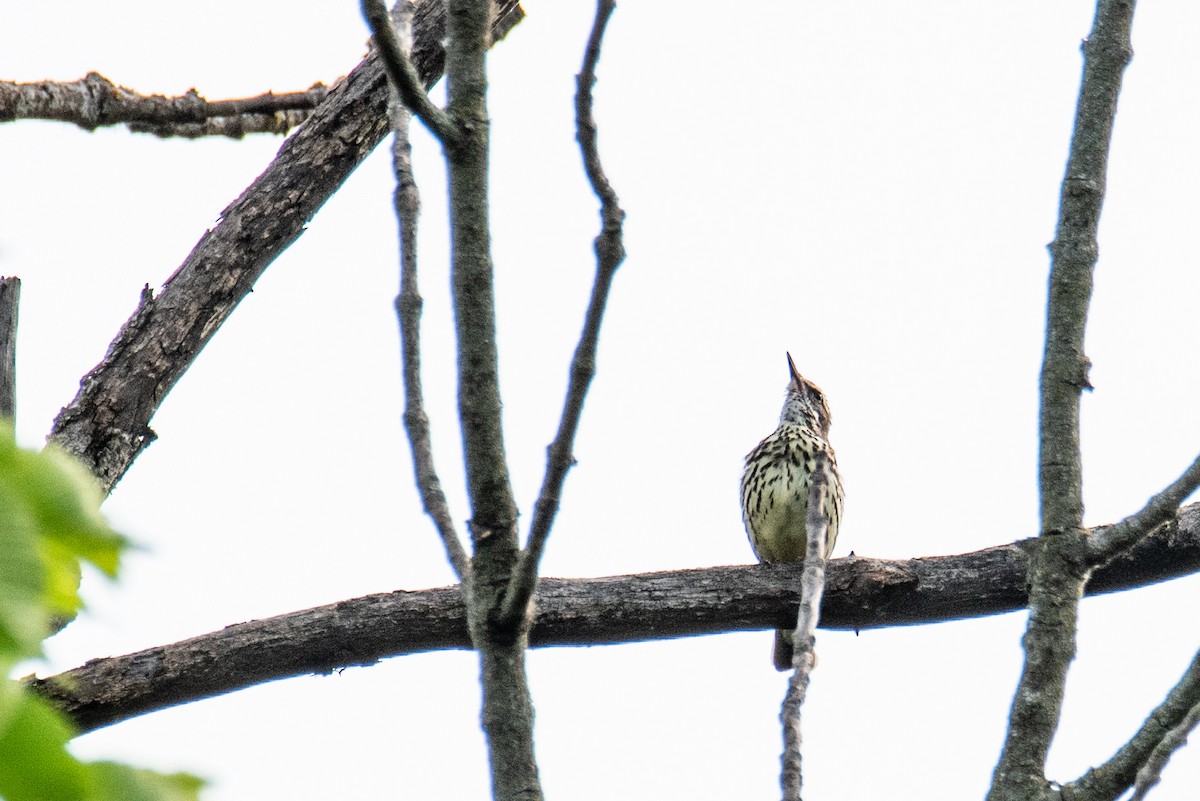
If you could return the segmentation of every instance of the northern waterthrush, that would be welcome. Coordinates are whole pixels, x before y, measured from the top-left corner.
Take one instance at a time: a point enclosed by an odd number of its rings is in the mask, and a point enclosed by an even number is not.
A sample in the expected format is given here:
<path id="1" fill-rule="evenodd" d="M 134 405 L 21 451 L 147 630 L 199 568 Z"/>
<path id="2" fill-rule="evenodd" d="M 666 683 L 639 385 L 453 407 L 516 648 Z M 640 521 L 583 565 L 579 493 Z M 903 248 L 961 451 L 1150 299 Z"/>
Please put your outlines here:
<path id="1" fill-rule="evenodd" d="M 834 452 L 828 441 L 831 418 L 829 406 L 821 390 L 798 372 L 789 353 L 790 380 L 778 427 L 746 456 L 741 485 L 743 518 L 752 549 L 761 563 L 795 563 L 804 561 L 807 544 L 806 520 L 811 478 L 816 471 L 825 471 L 824 505 L 828 526 L 823 556 L 827 559 L 836 541 L 842 512 L 843 492 Z M 792 668 L 792 629 L 776 631 L 774 654 L 775 667 L 782 671 Z"/>

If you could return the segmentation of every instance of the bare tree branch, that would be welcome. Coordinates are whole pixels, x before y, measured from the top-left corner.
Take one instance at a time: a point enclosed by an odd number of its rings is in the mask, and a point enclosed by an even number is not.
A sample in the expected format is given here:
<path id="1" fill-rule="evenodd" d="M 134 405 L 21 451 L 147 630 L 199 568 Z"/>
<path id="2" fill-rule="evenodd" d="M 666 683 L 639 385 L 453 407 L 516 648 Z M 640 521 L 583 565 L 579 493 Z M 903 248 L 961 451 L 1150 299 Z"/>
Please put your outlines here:
<path id="1" fill-rule="evenodd" d="M 6 418 L 12 423 L 15 417 L 16 353 L 15 349 L 19 314 L 20 279 L 16 277 L 0 277 L 0 418 Z"/>
<path id="2" fill-rule="evenodd" d="M 1060 798 L 1075 801 L 1114 801 L 1133 785 L 1143 788 L 1134 794 L 1134 798 L 1142 796 L 1156 782 L 1172 752 L 1184 744 L 1188 732 L 1196 725 L 1200 711 L 1200 652 L 1198 652 L 1183 675 L 1164 700 L 1148 717 L 1132 738 L 1101 766 L 1088 770 L 1083 776 L 1061 788 Z"/>
<path id="3" fill-rule="evenodd" d="M 183 96 L 144 95 L 115 84 L 99 73 L 92 72 L 79 81 L 19 83 L 0 81 L 0 122 L 27 119 L 55 120 L 73 123 L 89 131 L 105 126 L 127 123 L 132 130 L 166 136 L 181 135 L 195 137 L 204 129 L 239 138 L 246 133 L 258 132 L 283 133 L 303 121 L 329 91 L 323 84 L 316 83 L 306 91 L 280 94 L 269 92 L 257 97 L 210 102 L 193 89 Z"/>
<path id="4" fill-rule="evenodd" d="M 484 0 L 451 0 L 447 26 L 448 45 L 447 58 L 448 111 L 462 125 L 465 134 L 457 147 L 448 151 L 451 218 L 451 270 L 459 372 L 459 415 L 462 425 L 468 486 L 472 507 L 472 535 L 478 560 L 480 546 L 499 547 L 511 558 L 516 554 L 516 511 L 505 455 L 502 426 L 495 327 L 494 280 L 490 249 L 488 194 L 488 159 L 489 125 L 486 102 L 487 83 L 483 48 L 490 44 L 490 4 Z M 509 579 L 511 565 L 506 565 L 494 578 L 506 584 Z"/>
<path id="5" fill-rule="evenodd" d="M 827 500 L 831 491 L 828 472 L 828 458 L 825 452 L 818 450 L 811 474 L 807 502 L 806 527 L 807 540 L 801 587 L 801 598 L 793 635 L 793 668 L 781 712 L 784 746 L 782 757 L 781 784 L 783 801 L 800 801 L 802 786 L 802 742 L 801 715 L 812 670 L 816 666 L 815 639 L 825 583 L 825 567 L 830 521 Z"/>
<path id="6" fill-rule="evenodd" d="M 1144 801 L 1150 790 L 1160 782 L 1162 772 L 1173 753 L 1187 744 L 1187 738 L 1200 722 L 1200 701 L 1188 713 L 1176 728 L 1171 730 L 1155 748 L 1147 762 L 1138 772 L 1130 801 Z"/>
<path id="7" fill-rule="evenodd" d="M 1098 531 L 1087 541 L 1089 564 L 1094 565 L 1104 564 L 1116 554 L 1127 548 L 1176 515 L 1180 504 L 1200 485 L 1200 455 L 1185 472 L 1174 482 L 1160 493 L 1151 498 L 1143 509 L 1112 526 Z"/>
<path id="8" fill-rule="evenodd" d="M 393 164 L 396 181 L 394 203 L 400 230 L 401 275 L 400 292 L 395 301 L 402 346 L 402 368 L 405 391 L 405 408 L 403 419 L 410 446 L 414 475 L 425 511 L 434 523 L 458 578 L 462 581 L 470 575 L 470 562 L 457 531 L 434 464 L 429 420 L 425 411 L 421 377 L 420 320 L 424 301 L 419 293 L 417 236 L 420 211 L 420 196 L 412 166 L 412 150 L 409 135 L 411 114 L 394 91 L 390 108 L 395 134 L 393 148 Z M 399 0 L 396 11 L 396 26 L 401 48 L 406 55 L 410 51 L 413 4 L 407 0 Z"/>
<path id="9" fill-rule="evenodd" d="M 450 648 L 470 648 L 464 600 L 459 587 L 380 594 L 232 626 L 185 641 L 123 656 L 92 660 L 82 667 L 34 683 L 87 731 L 162 708 L 225 693 L 277 679 L 373 663 L 384 658 Z M 583 580 L 541 579 L 538 586 L 538 615 L 529 638 L 533 646 L 597 645 L 778 628 L 796 619 L 803 564 L 724 567 Z M 1028 555 L 1038 540 L 1025 540 L 969 554 L 894 561 L 854 557 L 829 562 L 820 614 L 821 628 L 863 631 L 876 628 L 959 620 L 1025 609 Z M 1124 590 L 1200 571 L 1200 503 L 1183 509 L 1178 523 L 1164 528 L 1094 573 L 1087 586 L 1088 595 Z"/>
<path id="10" fill-rule="evenodd" d="M 614 276 L 625 255 L 622 233 L 624 213 L 603 169 L 597 145 L 596 126 L 592 111 L 592 88 L 596 82 L 595 71 L 600 56 L 605 28 L 615 8 L 615 0 L 598 0 L 596 15 L 586 48 L 582 69 L 577 77 L 576 108 L 576 129 L 586 173 L 594 192 L 601 201 L 601 230 L 594 243 L 597 260 L 597 270 L 581 336 L 572 360 L 568 389 L 558 430 L 548 449 L 546 474 L 535 508 L 529 536 L 504 600 L 503 615 L 508 621 L 524 613 L 534 591 L 539 563 L 558 508 L 567 473 L 574 464 L 573 445 L 587 392 L 594 375 L 599 333 Z"/>
<path id="11" fill-rule="evenodd" d="M 238 140 L 252 134 L 271 134 L 283 136 L 309 119 L 312 111 L 298 109 L 265 113 L 247 113 L 235 116 L 212 117 L 202 122 L 152 123 L 130 122 L 127 127 L 134 133 L 147 133 L 162 138 L 173 138 L 196 139 L 212 137 L 223 137 Z"/>
<path id="12" fill-rule="evenodd" d="M 461 135 L 458 125 L 449 114 L 434 104 L 426 92 L 421 78 L 396 34 L 391 17 L 381 0 L 361 0 L 363 13 L 371 29 L 378 53 L 383 61 L 386 70 L 403 103 L 448 147 L 454 147 Z M 405 5 L 408 0 L 401 0 L 401 5 Z"/>
<path id="13" fill-rule="evenodd" d="M 460 130 L 454 144 L 443 140 L 449 175 L 451 279 L 458 362 L 458 409 L 471 510 L 472 568 L 466 595 L 470 640 L 479 654 L 482 691 L 482 723 L 488 750 L 492 795 L 496 801 L 540 801 L 542 794 L 533 741 L 533 710 L 525 664 L 532 608 L 514 620 L 502 618 L 503 603 L 518 556 L 517 513 L 505 451 L 501 410 L 488 182 L 490 168 L 486 52 L 491 43 L 492 0 L 448 0 L 446 65 L 448 113 Z"/>
<path id="14" fill-rule="evenodd" d="M 1084 47 L 1084 68 L 1068 163 L 1062 186 L 1058 224 L 1052 254 L 1045 348 L 1041 376 L 1041 402 L 1039 472 L 1042 536 L 1030 572 L 1030 614 L 1024 641 L 1026 659 L 1010 713 L 1008 733 L 988 797 L 989 801 L 1027 801 L 1047 794 L 1046 757 L 1060 718 L 1066 673 L 1075 653 L 1077 608 L 1090 566 L 1084 558 L 1086 533 L 1082 529 L 1082 476 L 1079 437 L 1079 408 L 1081 392 L 1088 387 L 1088 364 L 1083 345 L 1097 251 L 1096 237 L 1104 194 L 1109 149 L 1123 71 L 1131 56 L 1130 33 L 1134 3 L 1130 0 L 1099 0 L 1092 31 Z"/>
<path id="15" fill-rule="evenodd" d="M 301 235 L 308 221 L 387 132 L 387 82 L 378 59 L 369 57 L 330 90 L 311 118 L 284 145 L 268 169 L 222 213 L 220 222 L 205 234 L 156 299 L 145 293 L 137 311 L 110 345 L 104 360 L 81 380 L 80 393 L 56 418 L 50 437 L 89 466 L 108 492 L 155 436 L 148 422 L 171 388 L 272 261 Z M 445 9 L 442 3 L 422 3 L 414 21 L 414 63 L 428 85 L 440 77 L 443 61 L 442 45 Z M 516 0 L 501 0 L 494 29 L 497 40 L 523 16 Z"/>

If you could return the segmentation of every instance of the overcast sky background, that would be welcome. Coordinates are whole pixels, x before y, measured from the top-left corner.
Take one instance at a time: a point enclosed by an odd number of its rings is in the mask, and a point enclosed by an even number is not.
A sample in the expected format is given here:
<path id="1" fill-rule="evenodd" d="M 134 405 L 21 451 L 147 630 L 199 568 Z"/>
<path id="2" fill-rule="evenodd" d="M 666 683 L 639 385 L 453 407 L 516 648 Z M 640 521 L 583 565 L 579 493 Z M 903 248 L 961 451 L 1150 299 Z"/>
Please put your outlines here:
<path id="1" fill-rule="evenodd" d="M 911 557 L 972 551 L 1036 533 L 1036 415 L 1048 261 L 1091 3 L 673 3 L 644 0 L 617 9 L 599 70 L 596 110 L 605 165 L 627 212 L 627 261 L 617 276 L 590 396 L 543 574 L 581 577 L 751 562 L 736 490 L 743 455 L 775 426 L 786 379 L 785 349 L 830 398 L 847 508 L 835 556 Z M 52 640 L 43 674 L 269 616 L 376 592 L 444 586 L 453 580 L 432 527 L 420 512 L 401 426 L 397 333 L 392 307 L 399 276 L 389 152 L 381 146 L 269 270 L 164 403 L 152 424 L 159 435 L 105 504 L 112 523 L 143 545 L 117 587 L 88 579 L 89 615 Z M 1138 509 L 1200 451 L 1196 358 L 1195 186 L 1200 176 L 1196 6 L 1149 2 L 1139 8 L 1116 132 L 1087 350 L 1094 365 L 1083 412 L 1087 523 L 1108 523 Z M 135 307 L 141 286 L 164 283 L 218 214 L 273 158 L 281 139 L 165 141 L 116 129 L 87 133 L 61 123 L 6 124 L 0 155 L 0 273 L 22 278 L 17 433 L 34 448 Z M 79 738 L 77 754 L 197 773 L 212 780 L 207 800 L 488 796 L 474 655 L 449 651 L 275 683 L 135 719 Z M 787 678 L 772 669 L 766 631 L 627 646 L 535 650 L 529 657 L 541 775 L 552 799 L 777 797 L 780 703 Z M 515 487 L 527 521 L 556 423 L 594 268 L 590 244 L 599 223 L 572 135 L 572 90 L 593 8 L 586 2 L 527 0 L 528 16 L 490 58 L 495 256 L 505 424 Z M 881 632 L 823 632 L 804 722 L 806 798 L 981 798 L 991 778 L 1021 660 L 1022 614 Z M 92 69 L 138 91 L 234 98 L 331 82 L 359 62 L 368 36 L 355 1 L 28 3 L 0 0 L 0 78 L 76 80 Z M 1107 759 L 1175 682 L 1200 642 L 1198 577 L 1083 602 L 1079 648 L 1050 765 L 1062 782 Z M 427 398 L 441 473 L 458 520 L 468 517 L 455 421 L 452 327 L 447 295 L 444 177 L 437 150 L 422 134 L 415 159 L 424 200 L 422 255 Z M 1178 754 L 1154 799 L 1194 799 L 1200 784 L 1200 752 Z"/>

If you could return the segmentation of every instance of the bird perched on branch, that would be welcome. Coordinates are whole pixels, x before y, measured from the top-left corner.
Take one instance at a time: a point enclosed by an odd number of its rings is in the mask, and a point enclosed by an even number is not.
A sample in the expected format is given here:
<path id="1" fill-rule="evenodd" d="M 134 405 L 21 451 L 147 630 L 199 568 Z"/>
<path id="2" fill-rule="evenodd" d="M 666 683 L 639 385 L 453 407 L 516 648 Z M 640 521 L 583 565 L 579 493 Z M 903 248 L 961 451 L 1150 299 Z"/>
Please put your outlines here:
<path id="1" fill-rule="evenodd" d="M 741 485 L 743 518 L 752 549 L 761 563 L 795 563 L 804 561 L 807 544 L 806 520 L 811 478 L 817 470 L 826 473 L 824 503 L 828 526 L 823 556 L 827 559 L 837 538 L 843 503 L 843 493 L 834 452 L 828 441 L 831 418 L 829 406 L 821 390 L 799 373 L 788 353 L 790 380 L 778 427 L 746 456 Z M 791 669 L 793 649 L 791 628 L 775 632 L 774 665 L 781 671 Z"/>

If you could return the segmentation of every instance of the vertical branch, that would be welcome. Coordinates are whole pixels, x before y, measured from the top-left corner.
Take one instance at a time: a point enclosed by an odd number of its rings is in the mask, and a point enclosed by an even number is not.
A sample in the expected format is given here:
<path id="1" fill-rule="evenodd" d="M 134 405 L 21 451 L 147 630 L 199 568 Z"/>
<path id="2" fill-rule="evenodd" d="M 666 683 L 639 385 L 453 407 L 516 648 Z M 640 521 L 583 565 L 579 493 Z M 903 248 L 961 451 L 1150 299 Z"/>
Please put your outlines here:
<path id="1" fill-rule="evenodd" d="M 401 269 L 400 292 L 395 301 L 402 345 L 402 368 L 405 391 L 405 407 L 403 419 L 410 447 L 415 478 L 425 511 L 433 521 L 442 540 L 449 559 L 460 581 L 469 576 L 470 564 L 456 529 L 434 464 L 429 423 L 424 407 L 421 379 L 420 323 L 423 301 L 418 289 L 417 268 L 418 264 L 417 235 L 420 210 L 420 197 L 412 167 L 409 131 L 412 114 L 399 98 L 395 85 L 389 105 L 395 136 L 393 146 L 393 167 L 396 178 L 394 201 L 400 232 Z M 413 5 L 409 0 L 399 0 L 395 14 L 397 44 L 406 61 L 411 51 Z"/>
<path id="2" fill-rule="evenodd" d="M 825 580 L 826 541 L 830 523 L 828 500 L 830 489 L 826 454 L 818 451 L 808 490 L 806 521 L 806 552 L 801 584 L 801 597 L 793 639 L 793 668 L 780 716 L 783 728 L 784 750 L 782 754 L 781 784 L 783 801 L 800 801 L 802 788 L 801 711 L 805 700 L 811 672 L 816 663 L 815 638 Z"/>
<path id="3" fill-rule="evenodd" d="M 601 201 L 601 230 L 594 242 L 597 270 L 581 336 L 573 357 L 568 387 L 558 431 L 548 450 L 546 474 L 535 508 L 529 538 L 504 601 L 503 616 L 510 620 L 525 612 L 535 589 L 539 562 L 560 503 L 562 489 L 568 472 L 574 463 L 573 444 L 590 384 L 595 374 L 595 361 L 601 325 L 615 274 L 625 255 L 622 236 L 624 213 L 603 169 L 598 150 L 596 125 L 592 112 L 592 90 L 606 26 L 616 6 L 615 0 L 598 0 L 596 15 L 585 51 L 582 69 L 577 77 L 576 108 L 576 132 L 586 173 L 594 192 Z"/>
<path id="4" fill-rule="evenodd" d="M 491 3 L 487 0 L 451 0 L 447 24 L 447 65 L 449 112 L 461 129 L 458 141 L 448 148 L 451 221 L 451 266 L 459 365 L 459 411 L 462 424 L 466 467 L 473 517 L 472 524 L 475 543 L 501 544 L 513 556 L 516 550 L 516 514 L 503 441 L 495 327 L 494 278 L 490 250 L 488 193 L 489 167 L 489 122 L 487 114 L 485 52 L 490 43 Z"/>
<path id="5" fill-rule="evenodd" d="M 1023 642 L 1026 658 L 1012 706 L 1006 741 L 993 777 L 989 801 L 1039 798 L 1049 790 L 1045 774 L 1046 755 L 1059 721 L 1066 673 L 1074 656 L 1078 602 L 1089 571 L 1082 521 L 1082 477 L 1079 438 L 1079 405 L 1082 391 L 1088 387 L 1088 365 L 1083 346 L 1097 252 L 1096 237 L 1104 194 L 1109 147 L 1123 71 L 1131 56 L 1130 37 L 1134 0 L 1099 0 L 1091 34 L 1084 47 L 1084 69 L 1067 169 L 1062 186 L 1058 224 L 1053 245 L 1041 390 L 1039 477 L 1042 538 L 1030 564 L 1029 620 Z"/>
<path id="6" fill-rule="evenodd" d="M 1084 46 L 1084 71 L 1067 169 L 1060 195 L 1060 209 L 1055 239 L 1051 246 L 1052 262 L 1047 313 L 1047 328 L 1041 379 L 1040 461 L 1039 477 L 1043 533 L 1070 531 L 1079 527 L 1082 520 L 1082 482 L 1079 437 L 1079 408 L 1082 391 L 1090 386 L 1088 379 L 1089 362 L 1084 353 L 1084 337 L 1091 296 L 1095 263 L 1098 257 L 1097 234 L 1105 189 L 1108 156 L 1123 71 L 1132 55 L 1130 37 L 1134 0 L 1099 0 L 1093 29 Z"/>
<path id="7" fill-rule="evenodd" d="M 16 277 L 0 277 L 0 418 L 4 418 L 12 422 L 15 418 L 15 349 L 18 321 L 18 313 L 20 290 L 20 279 Z"/>
<path id="8" fill-rule="evenodd" d="M 470 525 L 474 556 L 467 600 L 468 622 L 473 644 L 479 652 L 483 701 L 482 720 L 489 751 L 493 797 L 499 801 L 538 801 L 542 796 L 533 745 L 533 711 L 525 665 L 531 616 L 501 620 L 501 606 L 518 555 L 517 518 L 503 440 L 488 207 L 489 133 L 485 52 L 490 44 L 492 0 L 449 0 L 447 30 L 448 112 L 460 129 L 456 142 L 445 147 L 448 164 L 451 223 L 451 275 L 458 354 L 458 403 L 472 516 Z"/>
<path id="9" fill-rule="evenodd" d="M 443 524 L 438 524 L 452 560 L 465 579 L 467 621 L 472 643 L 480 655 L 483 703 L 482 718 L 490 759 L 493 797 L 499 801 L 538 801 L 542 796 L 533 749 L 533 712 L 525 666 L 531 615 L 505 620 L 500 612 L 518 555 L 517 516 L 503 443 L 488 205 L 489 129 L 486 101 L 486 52 L 491 44 L 493 0 L 449 0 L 447 7 L 446 64 L 448 107 L 445 111 L 433 105 L 415 80 L 415 74 L 379 0 L 361 0 L 392 81 L 407 104 L 440 139 L 448 163 L 451 243 L 451 279 L 458 354 L 458 404 L 472 517 L 470 527 L 474 556 L 468 566 L 465 554 L 456 554 L 457 537 L 447 537 Z M 414 320 L 419 306 L 415 292 L 406 303 L 402 294 L 402 313 Z M 406 381 L 407 393 L 419 385 Z M 413 253 L 411 242 L 406 243 L 406 255 Z M 404 347 L 416 345 L 410 336 Z"/>

